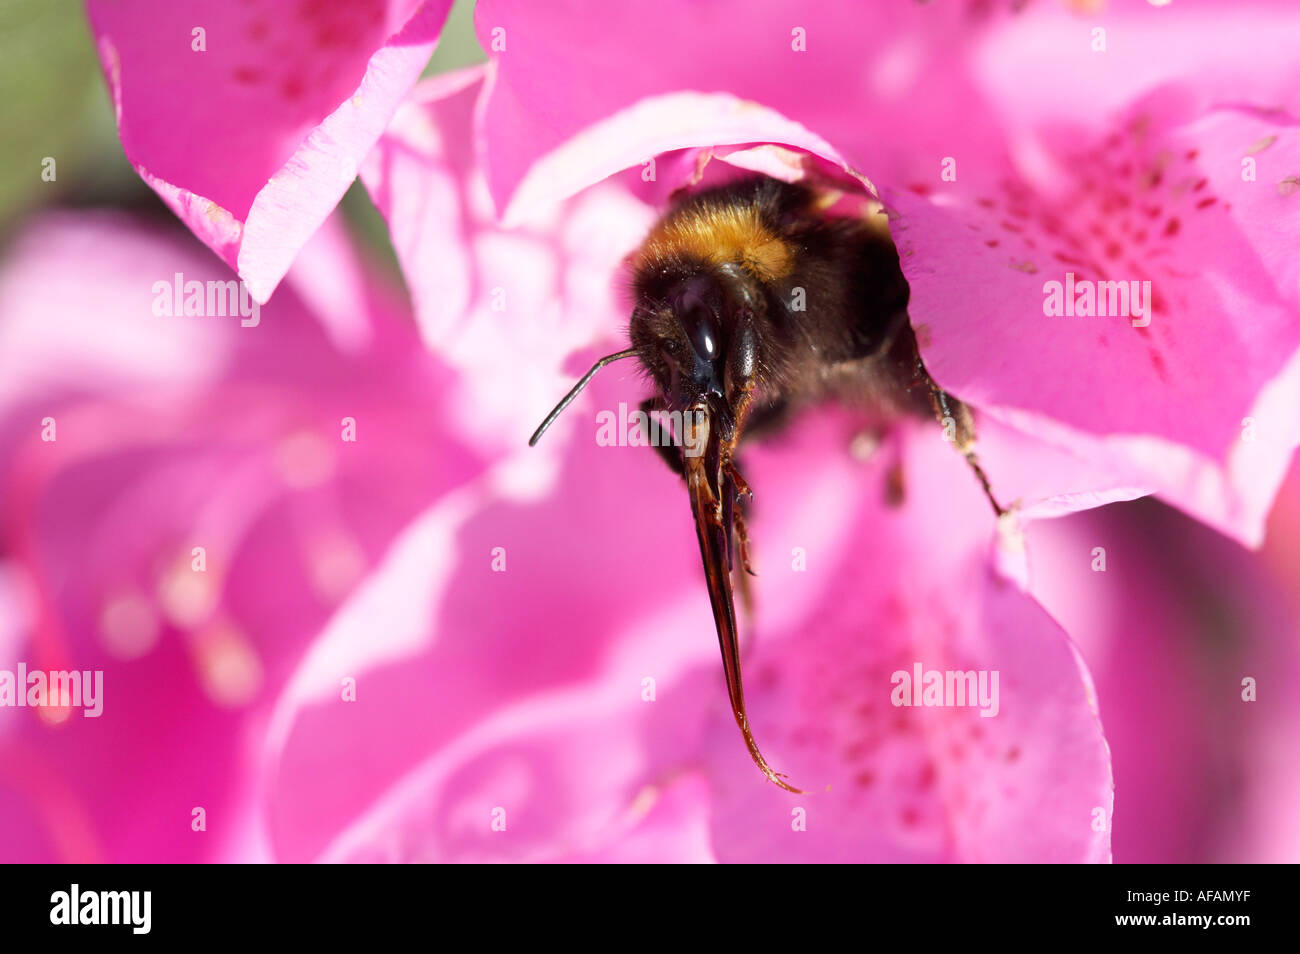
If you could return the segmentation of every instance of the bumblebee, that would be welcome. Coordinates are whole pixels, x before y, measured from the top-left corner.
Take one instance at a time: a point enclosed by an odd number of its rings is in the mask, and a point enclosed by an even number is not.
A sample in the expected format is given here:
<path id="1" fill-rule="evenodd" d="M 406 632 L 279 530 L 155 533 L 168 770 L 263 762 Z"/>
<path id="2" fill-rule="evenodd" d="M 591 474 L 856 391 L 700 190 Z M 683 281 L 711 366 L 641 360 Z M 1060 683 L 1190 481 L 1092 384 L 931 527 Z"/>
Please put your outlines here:
<path id="1" fill-rule="evenodd" d="M 799 792 L 767 764 L 749 727 L 744 698 L 733 586 L 735 564 L 752 575 L 744 510 L 753 497 L 736 460 L 741 440 L 776 431 L 802 410 L 831 399 L 865 409 L 882 420 L 915 414 L 939 419 L 966 458 L 998 516 L 1003 513 L 976 458 L 973 419 L 968 407 L 938 387 L 924 368 L 907 312 L 909 289 L 888 233 L 861 216 L 829 215 L 826 195 L 808 186 L 758 176 L 710 188 L 680 198 L 655 225 L 631 261 L 632 312 L 628 330 L 630 348 L 601 358 L 548 415 L 529 441 L 531 446 L 604 365 L 635 357 L 654 385 L 655 393 L 641 404 L 642 412 L 668 411 L 686 432 L 669 441 L 650 441 L 670 467 L 684 479 L 694 520 L 732 711 L 753 761 L 769 780 L 788 791 Z"/>

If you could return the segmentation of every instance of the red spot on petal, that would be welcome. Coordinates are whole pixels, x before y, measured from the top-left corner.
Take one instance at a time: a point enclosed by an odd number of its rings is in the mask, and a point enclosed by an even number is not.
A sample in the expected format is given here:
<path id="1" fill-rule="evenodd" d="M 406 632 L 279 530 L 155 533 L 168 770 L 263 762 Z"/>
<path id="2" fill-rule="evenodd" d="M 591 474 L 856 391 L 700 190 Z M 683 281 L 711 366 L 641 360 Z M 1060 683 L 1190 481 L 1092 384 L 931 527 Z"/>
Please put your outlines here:
<path id="1" fill-rule="evenodd" d="M 1163 360 L 1160 355 L 1155 349 L 1151 349 L 1149 355 L 1152 366 L 1158 376 L 1162 382 L 1167 382 L 1168 378 L 1166 368 Z"/>
<path id="2" fill-rule="evenodd" d="M 280 83 L 280 92 L 285 99 L 291 100 L 298 100 L 303 96 L 305 89 L 301 79 L 296 76 L 288 76 Z"/>
<path id="3" fill-rule="evenodd" d="M 346 42 L 348 34 L 341 24 L 324 24 L 317 29 L 314 36 L 317 46 L 327 50 L 341 46 Z"/>

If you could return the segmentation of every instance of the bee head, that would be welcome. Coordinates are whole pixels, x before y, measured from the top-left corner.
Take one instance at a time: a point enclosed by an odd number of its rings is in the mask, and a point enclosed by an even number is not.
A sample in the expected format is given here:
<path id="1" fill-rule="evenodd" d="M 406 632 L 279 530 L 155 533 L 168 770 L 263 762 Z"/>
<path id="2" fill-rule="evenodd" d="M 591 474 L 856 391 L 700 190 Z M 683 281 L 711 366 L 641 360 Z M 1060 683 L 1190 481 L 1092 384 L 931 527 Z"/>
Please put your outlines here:
<path id="1" fill-rule="evenodd" d="M 751 387 L 756 370 L 755 312 L 762 302 L 757 283 L 736 265 L 706 266 L 673 276 L 657 276 L 658 282 L 643 284 L 630 324 L 630 342 L 655 380 L 669 409 L 683 410 L 703 404 L 719 415 L 724 432 L 734 426 L 725 410 L 733 410 L 744 391 Z"/>

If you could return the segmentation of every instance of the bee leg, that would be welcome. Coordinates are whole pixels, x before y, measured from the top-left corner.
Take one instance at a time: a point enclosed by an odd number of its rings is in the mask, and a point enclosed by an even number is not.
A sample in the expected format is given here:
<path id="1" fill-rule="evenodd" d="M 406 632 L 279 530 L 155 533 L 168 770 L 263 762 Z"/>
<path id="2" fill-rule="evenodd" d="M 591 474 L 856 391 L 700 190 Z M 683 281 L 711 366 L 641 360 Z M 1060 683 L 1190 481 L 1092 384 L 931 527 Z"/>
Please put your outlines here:
<path id="1" fill-rule="evenodd" d="M 753 494 L 733 462 L 729 461 L 723 465 L 726 481 L 725 485 L 734 492 L 733 505 L 731 513 L 731 530 L 735 549 L 744 572 L 734 574 L 747 621 L 751 621 L 743 637 L 744 646 L 747 650 L 753 644 L 753 621 L 755 610 L 753 592 L 749 577 L 757 575 L 751 563 L 749 538 L 741 506 L 753 500 Z"/>
<path id="2" fill-rule="evenodd" d="M 929 384 L 930 403 L 936 418 L 944 428 L 945 438 L 951 441 L 964 456 L 979 482 L 996 515 L 1001 518 L 1007 511 L 998 503 L 993 493 L 990 482 L 979 462 L 975 450 L 976 440 L 973 417 L 968 406 L 941 389 L 930 379 Z M 921 366 L 921 372 L 927 374 Z"/>
<path id="3" fill-rule="evenodd" d="M 754 638 L 755 601 L 750 576 L 758 576 L 752 568 L 749 559 L 749 550 L 747 533 L 743 519 L 738 508 L 733 516 L 733 533 L 736 539 L 741 564 L 745 572 L 733 574 L 735 579 L 744 613 L 746 625 L 741 635 L 742 648 L 747 651 L 751 649 Z"/>
<path id="4" fill-rule="evenodd" d="M 722 467 L 725 478 L 724 486 L 733 494 L 731 515 L 732 523 L 732 533 L 736 539 L 736 547 L 740 554 L 740 565 L 745 569 L 740 578 L 742 587 L 749 587 L 749 582 L 745 576 L 758 576 L 749 560 L 749 530 L 745 528 L 745 517 L 741 510 L 742 504 L 753 502 L 754 493 L 736 468 L 735 461 L 728 460 Z M 746 603 L 750 602 L 746 596 Z"/>
<path id="5" fill-rule="evenodd" d="M 734 529 L 737 542 L 741 565 L 748 576 L 758 576 L 750 560 L 750 548 L 746 525 L 740 508 L 738 506 L 733 515 Z"/>
<path id="6" fill-rule="evenodd" d="M 649 436 L 652 447 L 660 457 L 676 475 L 685 479 L 685 470 L 676 436 L 651 415 L 652 410 L 659 410 L 657 398 L 652 397 L 644 400 L 639 406 L 640 411 L 644 413 L 650 422 Z"/>
<path id="7" fill-rule="evenodd" d="M 890 465 L 887 473 L 885 491 L 885 500 L 888 506 L 896 508 L 902 506 L 906 498 L 906 482 L 901 459 L 896 459 Z"/>
<path id="8" fill-rule="evenodd" d="M 752 619 L 754 615 L 754 599 L 749 577 L 758 575 L 750 558 L 751 550 L 745 521 L 742 511 L 742 497 L 745 504 L 752 503 L 753 493 L 732 462 L 725 464 L 729 480 L 735 491 L 735 505 L 733 517 L 733 533 L 742 568 L 746 572 L 737 574 L 740 595 L 747 619 Z M 746 441 L 762 438 L 778 431 L 791 419 L 793 410 L 789 403 L 783 398 L 777 398 L 773 401 L 755 405 L 745 418 L 743 437 Z M 747 647 L 753 635 L 746 635 Z"/>

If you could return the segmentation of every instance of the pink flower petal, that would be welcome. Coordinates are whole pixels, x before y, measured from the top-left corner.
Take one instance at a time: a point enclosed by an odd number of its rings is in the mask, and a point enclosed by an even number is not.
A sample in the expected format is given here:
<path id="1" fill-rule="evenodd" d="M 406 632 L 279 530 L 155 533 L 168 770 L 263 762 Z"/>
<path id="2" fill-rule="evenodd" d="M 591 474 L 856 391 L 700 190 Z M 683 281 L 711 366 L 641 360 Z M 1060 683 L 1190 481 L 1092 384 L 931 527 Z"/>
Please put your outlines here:
<path id="1" fill-rule="evenodd" d="M 482 70 L 477 68 L 423 82 L 363 165 L 362 179 L 389 226 L 425 341 L 454 366 L 471 372 L 460 381 L 455 401 L 460 410 L 455 419 L 470 438 L 496 450 L 517 451 L 573 378 L 564 363 L 575 350 L 611 339 L 610 316 L 624 311 L 615 282 L 623 257 L 632 251 L 653 218 L 650 209 L 613 184 L 589 192 L 513 229 L 498 225 L 471 148 L 474 118 L 482 88 Z M 528 406 L 536 409 L 537 422 L 519 414 Z"/>
<path id="2" fill-rule="evenodd" d="M 483 0 L 474 11 L 479 40 L 494 62 L 493 86 L 482 116 L 489 184 L 498 208 L 505 208 L 533 165 L 587 129 L 648 98 L 680 93 L 727 94 L 781 114 L 828 141 L 874 181 L 898 186 L 936 178 L 942 156 L 997 156 L 1007 142 L 1047 121 L 1098 122 L 1171 81 L 1194 85 L 1199 107 L 1225 101 L 1295 108 L 1300 75 L 1290 51 L 1300 36 L 1300 14 L 1284 0 L 1245 0 L 1228 8 L 1212 0 L 1157 7 L 1136 3 L 1081 10 L 1058 4 L 956 4 L 766 3 L 759 7 L 741 0 L 717 0 L 706 9 L 682 0 L 629 3 L 597 11 L 570 0 L 541 7 L 513 0 Z M 1106 52 L 1092 51 L 1093 29 L 1106 29 Z M 641 128 L 633 137 L 651 144 L 658 132 Z M 689 145 L 706 147 L 725 142 L 703 135 Z"/>
<path id="3" fill-rule="evenodd" d="M 448 373 L 420 349 L 408 315 L 384 311 L 346 257 L 334 265 L 340 294 L 365 308 L 366 346 L 342 352 L 290 288 L 267 306 L 257 327 L 244 327 L 239 317 L 154 315 L 152 283 L 181 271 L 195 282 L 221 278 L 227 269 L 174 229 L 156 229 L 126 215 L 66 212 L 42 218 L 17 236 L 0 275 L 0 345 L 5 356 L 33 363 L 10 368 L 0 409 L 0 666 L 104 671 L 102 716 L 0 706 L 0 857 L 10 861 L 247 861 L 267 857 L 246 734 L 265 725 L 269 705 L 330 612 L 365 575 L 410 516 L 481 469 L 483 462 L 441 428 Z M 326 225 L 309 257 L 329 255 L 333 229 Z M 190 829 L 195 807 L 206 811 L 207 831 Z M 56 440 L 42 441 L 42 417 L 57 423 Z M 192 563 L 194 546 L 204 546 L 206 567 L 198 573 Z M 357 441 L 347 441 L 341 423 L 354 417 Z M 131 749 L 126 771 L 119 742 Z"/>
<path id="4" fill-rule="evenodd" d="M 1075 9 L 1068 4 L 1035 4 L 977 39 L 969 67 L 1012 141 L 1023 131 L 1063 124 L 1097 126 L 1145 95 L 1174 81 L 1198 110 L 1225 103 L 1268 105 L 1300 112 L 1300 66 L 1292 53 L 1300 44 L 1300 9 L 1286 0 L 1245 0 L 1226 6 L 1216 0 L 1192 0 L 1159 6 L 1149 3 L 1115 3 Z M 1104 40 L 1104 50 L 1093 49 L 1098 39 Z"/>
<path id="5" fill-rule="evenodd" d="M 980 99 L 973 85 L 942 81 L 959 73 L 972 31 L 1006 20 L 1000 12 L 985 15 L 952 5 L 825 3 L 818 5 L 770 3 L 759 6 L 738 0 L 711 3 L 707 8 L 684 2 L 629 3 L 597 10 L 573 1 L 540 7 L 512 0 L 485 0 L 475 8 L 476 30 L 496 69 L 482 124 L 490 189 L 498 208 L 505 209 L 534 164 L 594 126 L 625 111 L 665 125 L 662 130 L 622 119 L 628 142 L 601 141 L 599 157 L 580 164 L 588 174 L 601 174 L 617 157 L 635 165 L 656 155 L 649 150 L 662 140 L 704 147 L 739 142 L 786 141 L 746 130 L 745 118 L 760 124 L 764 109 L 780 114 L 800 139 L 825 137 L 859 170 L 872 166 L 881 174 L 899 152 L 893 132 L 904 125 L 921 135 L 928 153 L 952 139 L 951 115 L 978 115 Z M 942 85 L 946 101 L 926 125 L 913 100 L 918 91 Z M 563 176 L 554 191 L 571 194 L 580 176 L 579 169 L 558 170 Z M 978 142 L 995 134 L 986 124 L 971 124 L 970 132 Z M 713 131 L 702 125 L 712 111 L 722 124 Z M 635 105 L 662 96 L 661 108 Z M 674 101 L 688 108 L 681 117 L 671 114 Z"/>
<path id="6" fill-rule="evenodd" d="M 277 713 L 267 765 L 273 781 L 273 831 L 279 857 L 292 859 L 527 860 L 646 856 L 638 845 L 644 812 L 681 774 L 703 765 L 709 787 L 689 793 L 682 818 L 699 820 L 701 799 L 712 807 L 709 841 L 720 857 L 887 859 L 897 857 L 1105 860 L 1107 835 L 1092 828 L 1092 811 L 1110 811 L 1106 750 L 1080 663 L 1056 626 L 1028 599 L 990 574 L 986 540 L 995 522 L 963 461 L 934 434 L 905 459 L 910 504 L 900 511 L 883 505 L 887 454 L 868 468 L 849 460 L 846 422 L 834 415 L 807 422 L 792 445 L 754 455 L 751 476 L 761 507 L 753 527 L 760 565 L 760 632 L 750 660 L 751 714 L 779 766 L 807 784 L 835 783 L 836 793 L 806 796 L 819 833 L 791 834 L 789 796 L 765 782 L 749 762 L 726 708 L 707 604 L 680 486 L 640 448 L 598 448 L 587 438 L 570 443 L 556 492 L 521 503 L 487 483 L 472 496 L 429 512 L 334 623 Z M 888 673 L 900 652 L 929 666 L 999 667 L 1004 677 L 998 718 L 951 710 L 904 710 L 909 734 L 895 730 Z M 560 557 L 537 549 L 540 529 L 562 524 L 580 539 L 599 540 L 618 524 L 617 539 Z M 870 751 L 824 759 L 827 736 L 838 753 L 875 728 L 884 730 L 891 759 L 879 763 Z M 935 757 L 935 791 L 918 796 L 913 776 L 940 742 L 960 751 Z M 787 688 L 837 673 L 848 681 L 836 700 Z M 625 384 L 610 378 L 593 384 L 596 406 L 630 398 Z M 874 807 L 857 816 L 862 771 L 881 772 Z M 628 501 L 667 518 L 662 524 L 620 520 Z M 358 704 L 340 703 L 337 686 L 343 673 L 357 676 Z M 880 609 L 890 592 L 916 614 L 909 624 Z M 860 662 L 886 668 L 881 686 L 858 682 Z M 787 556 L 793 545 L 805 548 L 810 572 L 792 572 Z M 689 831 L 670 856 L 678 860 L 702 849 Z M 500 574 L 490 570 L 493 545 L 503 546 L 509 562 Z M 538 641 L 537 620 L 564 634 L 562 639 Z M 647 675 L 658 684 L 655 703 L 641 697 Z M 491 828 L 496 808 L 505 809 L 506 832 Z M 342 761 L 360 769 L 341 779 L 332 768 Z M 874 700 L 888 720 L 860 711 Z M 820 734 L 802 729 L 831 713 Z"/>
<path id="7" fill-rule="evenodd" d="M 810 793 L 795 797 L 761 784 L 736 740 L 725 701 L 714 700 L 707 739 L 714 790 L 713 837 L 719 860 L 920 861 L 1106 861 L 1109 857 L 1108 821 L 1112 798 L 1108 755 L 1085 666 L 1058 626 L 1032 599 L 993 573 L 988 556 L 988 505 L 960 456 L 927 430 L 907 436 L 898 459 L 886 446 L 872 463 L 851 468 L 862 492 L 840 518 L 840 552 L 809 556 L 805 573 L 792 573 L 779 545 L 762 578 L 764 599 L 777 603 L 789 586 L 815 587 L 814 605 L 803 619 L 769 626 L 763 616 L 748 663 L 750 718 L 768 760 Z M 978 708 L 900 707 L 893 697 L 898 672 L 913 676 L 917 664 L 925 671 L 998 671 L 997 714 L 983 717 Z M 826 442 L 801 430 L 799 438 L 752 457 L 745 474 L 756 488 L 767 485 L 766 467 L 796 471 Z M 899 460 L 906 494 L 903 506 L 888 506 L 883 493 L 888 467 Z"/>
<path id="8" fill-rule="evenodd" d="M 259 302 L 265 302 L 288 270 L 297 252 L 326 218 L 356 176 L 357 167 L 427 63 L 451 0 L 374 0 L 345 4 L 308 0 L 289 5 L 269 2 L 180 4 L 155 0 L 127 4 L 90 0 L 89 13 L 113 99 L 124 150 L 139 173 L 201 240 L 237 271 Z"/>
<path id="9" fill-rule="evenodd" d="M 973 168 L 931 195 L 888 192 L 902 263 L 913 289 L 910 311 L 928 368 L 943 386 L 989 414 L 1111 472 L 1101 483 L 1073 488 L 1088 495 L 1143 486 L 1247 542 L 1259 542 L 1267 510 L 1300 435 L 1300 286 L 1291 247 L 1300 225 L 1300 207 L 1280 185 L 1300 157 L 1293 123 L 1248 112 L 1220 111 L 1168 129 L 1156 102 L 1137 107 L 1105 140 L 1051 156 L 1056 177 L 1030 185 L 1008 170 L 1000 177 Z M 1108 281 L 1150 282 L 1148 313 L 1141 317 L 1072 317 L 1047 314 L 1050 282 L 1060 291 Z M 1258 179 L 1242 180 L 1243 161 L 1261 141 Z M 1022 469 L 985 452 L 992 477 Z"/>
<path id="10" fill-rule="evenodd" d="M 17 402 L 36 402 L 72 388 L 108 392 L 127 386 L 201 386 L 218 374 L 235 340 L 219 319 L 165 317 L 152 314 L 155 280 L 170 288 L 178 271 L 191 280 L 219 279 L 224 270 L 196 249 L 171 246 L 141 228 L 131 217 L 114 213 L 87 214 L 51 213 L 36 220 L 14 238 L 0 279 L 0 407 L 0 413 L 9 412 Z M 70 261 L 79 262 L 76 281 L 70 281 L 66 270 Z"/>
<path id="11" fill-rule="evenodd" d="M 278 700 L 265 751 L 273 840 L 278 858 L 308 860 L 328 851 L 351 852 L 353 826 L 388 828 L 409 809 L 420 813 L 419 834 L 404 828 L 427 857 L 480 857 L 485 850 L 527 857 L 541 842 L 504 840 L 493 850 L 488 816 L 461 840 L 443 841 L 448 812 L 460 812 L 463 783 L 450 787 L 439 811 L 429 815 L 434 800 L 402 794 L 438 792 L 472 760 L 495 763 L 504 748 L 521 768 L 511 778 L 536 794 L 532 827 L 545 825 L 560 842 L 601 819 L 611 825 L 649 778 L 648 762 L 631 717 L 640 707 L 641 662 L 614 651 L 633 640 L 660 660 L 655 673 L 678 671 L 682 655 L 711 659 L 717 648 L 697 632 L 647 627 L 644 620 L 662 597 L 640 583 L 639 572 L 668 539 L 679 556 L 689 554 L 690 536 L 658 534 L 650 524 L 629 522 L 618 540 L 577 554 L 586 565 L 560 564 L 548 540 L 561 514 L 574 536 L 598 541 L 627 498 L 684 504 L 646 449 L 596 447 L 593 428 L 572 447 L 561 473 L 529 473 L 530 465 L 553 460 L 537 451 L 502 465 L 443 500 L 408 528 L 373 575 L 329 624 Z M 600 783 L 572 763 L 592 732 L 619 751 L 619 762 L 605 763 Z M 687 593 L 699 575 L 688 559 L 665 562 L 661 584 Z M 321 788 L 321 774 L 342 757 L 364 767 Z M 357 680 L 357 704 L 340 701 L 339 687 L 344 676 Z M 612 380 L 600 386 L 606 399 L 628 385 Z M 520 805 L 502 793 L 487 807 Z"/>
<path id="12" fill-rule="evenodd" d="M 502 218 L 506 226 L 534 216 L 554 202 L 575 195 L 593 183 L 662 154 L 699 145 L 722 146 L 756 143 L 778 143 L 819 157 L 853 174 L 846 160 L 825 140 L 775 111 L 728 94 L 683 92 L 647 98 L 582 130 L 531 165 L 513 193 Z M 770 164 L 764 171 L 774 171 Z"/>
<path id="13" fill-rule="evenodd" d="M 589 851 L 604 845 L 612 832 L 633 828 L 641 813 L 634 793 L 627 790 L 628 781 L 644 770 L 637 740 L 639 719 L 624 711 L 627 695 L 610 686 L 572 694 L 552 693 L 539 701 L 527 700 L 506 708 L 439 750 L 337 838 L 321 857 L 322 861 L 548 861 L 571 852 Z"/>
<path id="14" fill-rule="evenodd" d="M 1068 629 L 1089 661 L 1114 762 L 1116 805 L 1113 844 L 1117 863 L 1293 862 L 1300 852 L 1300 823 L 1294 808 L 1300 788 L 1300 770 L 1288 753 L 1300 749 L 1300 647 L 1294 637 L 1297 604 L 1294 598 L 1300 562 L 1285 559 L 1296 534 L 1300 482 L 1293 479 L 1278 499 L 1265 552 L 1255 555 L 1204 527 L 1150 501 L 1033 524 L 1028 530 L 1032 591 Z M 1261 690 L 1253 702 L 1243 698 L 1245 678 L 1254 678 Z M 1265 560 L 1282 556 L 1272 580 Z"/>

